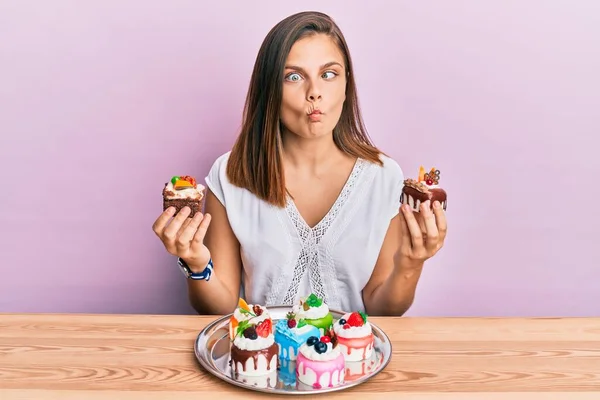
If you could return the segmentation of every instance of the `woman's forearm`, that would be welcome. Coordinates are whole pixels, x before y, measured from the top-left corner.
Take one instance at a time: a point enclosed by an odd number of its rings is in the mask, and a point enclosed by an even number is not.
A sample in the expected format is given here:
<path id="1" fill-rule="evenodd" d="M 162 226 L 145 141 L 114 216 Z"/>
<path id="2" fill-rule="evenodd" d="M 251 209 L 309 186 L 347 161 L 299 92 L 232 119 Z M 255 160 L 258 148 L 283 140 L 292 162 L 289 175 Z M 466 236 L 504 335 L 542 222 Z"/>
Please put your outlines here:
<path id="1" fill-rule="evenodd" d="M 209 281 L 188 279 L 188 294 L 190 302 L 193 307 L 199 314 L 208 315 L 225 315 L 233 312 L 238 302 L 238 294 L 233 294 L 223 283 L 215 272 L 213 272 Z"/>
<path id="2" fill-rule="evenodd" d="M 422 264 L 420 268 L 412 268 L 408 269 L 394 268 L 387 279 L 372 293 L 367 312 L 371 315 L 402 316 L 408 310 L 412 304 L 415 296 L 416 289 L 422 270 Z"/>

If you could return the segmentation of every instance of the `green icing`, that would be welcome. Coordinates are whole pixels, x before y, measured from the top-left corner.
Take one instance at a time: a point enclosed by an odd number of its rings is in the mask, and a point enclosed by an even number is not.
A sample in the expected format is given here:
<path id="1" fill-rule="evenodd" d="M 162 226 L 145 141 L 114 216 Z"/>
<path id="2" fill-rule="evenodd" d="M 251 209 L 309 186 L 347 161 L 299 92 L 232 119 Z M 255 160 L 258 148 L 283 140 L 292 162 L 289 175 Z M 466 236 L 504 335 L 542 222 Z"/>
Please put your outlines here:
<path id="1" fill-rule="evenodd" d="M 315 295 L 314 294 L 310 294 L 306 300 L 305 302 L 312 308 L 320 307 L 321 306 L 323 301 Z"/>
<path id="2" fill-rule="evenodd" d="M 173 176 L 171 180 L 171 183 L 174 184 L 175 184 L 175 183 L 179 178 L 179 176 Z"/>
<path id="3" fill-rule="evenodd" d="M 333 317 L 331 313 L 328 313 L 325 317 L 317 319 L 306 319 L 306 323 L 322 329 L 327 330 L 331 328 L 333 324 Z"/>

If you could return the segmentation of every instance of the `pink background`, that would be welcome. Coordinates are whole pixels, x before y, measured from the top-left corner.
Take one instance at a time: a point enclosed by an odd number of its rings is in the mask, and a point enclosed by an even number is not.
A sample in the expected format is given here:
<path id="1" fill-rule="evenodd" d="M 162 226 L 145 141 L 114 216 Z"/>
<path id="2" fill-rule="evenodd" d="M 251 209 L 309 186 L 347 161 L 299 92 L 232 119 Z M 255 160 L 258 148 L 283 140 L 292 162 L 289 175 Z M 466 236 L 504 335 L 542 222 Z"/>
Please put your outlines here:
<path id="1" fill-rule="evenodd" d="M 278 2 L 103 0 L 0 1 L 0 177 L 4 185 L 0 202 L 0 311 L 32 312 L 189 313 L 184 279 L 150 228 L 161 211 L 161 185 L 173 174 L 193 174 L 202 180 L 216 156 L 228 151 L 237 133 L 243 101 L 255 55 L 267 31 L 283 17 L 306 8 L 328 12 L 339 22 L 348 39 L 354 59 L 365 120 L 376 143 L 399 162 L 408 177 L 416 174 L 420 164 L 439 167 L 449 195 L 449 236 L 442 252 L 427 264 L 411 315 L 571 316 L 600 315 L 600 266 L 598 252 L 600 216 L 597 207 L 600 167 L 597 136 L 600 131 L 600 1 L 482 1 L 379 2 Z"/>

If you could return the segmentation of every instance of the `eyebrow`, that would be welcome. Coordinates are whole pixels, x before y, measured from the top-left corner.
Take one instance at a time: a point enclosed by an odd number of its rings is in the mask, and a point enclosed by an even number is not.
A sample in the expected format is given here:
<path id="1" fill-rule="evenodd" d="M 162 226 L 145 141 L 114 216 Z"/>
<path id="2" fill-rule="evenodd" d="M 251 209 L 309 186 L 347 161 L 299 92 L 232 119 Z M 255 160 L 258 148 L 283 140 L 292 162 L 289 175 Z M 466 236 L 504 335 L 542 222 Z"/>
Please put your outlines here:
<path id="1" fill-rule="evenodd" d="M 331 61 L 321 66 L 320 69 L 323 69 L 336 65 L 342 68 L 343 70 L 343 66 L 340 63 L 335 61 Z M 302 72 L 305 72 L 305 70 L 301 67 L 293 65 L 287 65 L 286 64 L 285 69 L 291 69 L 298 70 Z"/>

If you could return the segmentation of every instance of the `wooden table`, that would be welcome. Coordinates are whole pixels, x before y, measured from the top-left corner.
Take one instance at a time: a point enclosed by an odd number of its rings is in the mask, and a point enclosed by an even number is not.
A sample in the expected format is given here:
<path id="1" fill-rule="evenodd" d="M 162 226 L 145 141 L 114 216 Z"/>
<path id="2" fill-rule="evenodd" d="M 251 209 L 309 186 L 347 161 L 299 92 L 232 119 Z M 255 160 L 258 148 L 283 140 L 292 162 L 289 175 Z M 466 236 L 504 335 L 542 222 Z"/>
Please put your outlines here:
<path id="1" fill-rule="evenodd" d="M 547 319 L 381 318 L 371 317 L 372 321 L 383 329 L 392 340 L 393 356 L 387 368 L 368 382 L 348 390 L 315 397 L 331 399 L 389 398 L 400 399 L 502 399 L 514 398 L 535 399 L 600 399 L 600 319 Z M 0 314 L 0 399 L 59 399 L 112 400 L 195 399 L 276 398 L 281 397 L 253 392 L 225 383 L 203 370 L 196 361 L 193 351 L 193 343 L 199 332 L 214 317 L 138 315 L 108 315 Z"/>

